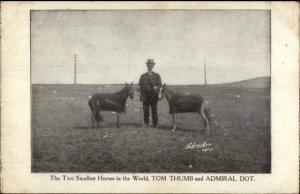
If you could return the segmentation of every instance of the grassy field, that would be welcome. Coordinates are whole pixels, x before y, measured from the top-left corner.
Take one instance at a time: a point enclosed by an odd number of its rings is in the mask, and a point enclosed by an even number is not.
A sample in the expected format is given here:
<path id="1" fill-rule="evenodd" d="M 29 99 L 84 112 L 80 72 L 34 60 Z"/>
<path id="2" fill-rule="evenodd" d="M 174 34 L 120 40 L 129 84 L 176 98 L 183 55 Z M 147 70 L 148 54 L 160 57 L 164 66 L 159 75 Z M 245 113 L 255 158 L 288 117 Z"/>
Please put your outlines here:
<path id="1" fill-rule="evenodd" d="M 165 99 L 159 102 L 159 128 L 142 128 L 142 107 L 137 93 L 133 100 L 128 99 L 127 113 L 121 115 L 121 128 L 115 128 L 115 114 L 110 112 L 103 112 L 105 121 L 100 128 L 91 128 L 90 111 L 87 103 L 91 95 L 98 92 L 114 92 L 121 89 L 122 85 L 32 85 L 32 172 L 39 172 L 228 172 L 269 173 L 271 166 L 270 127 L 270 90 L 265 88 L 255 88 L 220 86 L 170 86 L 174 91 L 186 93 L 201 93 L 208 101 L 212 118 L 211 134 L 207 136 L 203 130 L 204 125 L 199 115 L 192 113 L 178 114 L 176 133 L 171 133 L 171 117 L 168 112 L 168 106 Z M 210 150 L 196 149 L 185 149 L 188 143 L 202 144 L 211 144 Z"/>

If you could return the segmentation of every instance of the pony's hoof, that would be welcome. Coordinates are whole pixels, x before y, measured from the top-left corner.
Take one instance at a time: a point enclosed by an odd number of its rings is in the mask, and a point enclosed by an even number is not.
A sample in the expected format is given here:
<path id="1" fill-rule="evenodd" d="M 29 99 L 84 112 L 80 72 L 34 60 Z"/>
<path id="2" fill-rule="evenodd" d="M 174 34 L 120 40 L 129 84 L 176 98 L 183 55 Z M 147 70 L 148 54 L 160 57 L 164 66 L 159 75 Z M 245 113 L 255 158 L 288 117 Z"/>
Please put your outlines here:
<path id="1" fill-rule="evenodd" d="M 174 129 L 172 129 L 171 132 L 175 132 L 176 128 Z"/>
<path id="2" fill-rule="evenodd" d="M 208 128 L 206 131 L 205 129 L 206 135 L 208 135 L 210 134 L 210 130 Z"/>

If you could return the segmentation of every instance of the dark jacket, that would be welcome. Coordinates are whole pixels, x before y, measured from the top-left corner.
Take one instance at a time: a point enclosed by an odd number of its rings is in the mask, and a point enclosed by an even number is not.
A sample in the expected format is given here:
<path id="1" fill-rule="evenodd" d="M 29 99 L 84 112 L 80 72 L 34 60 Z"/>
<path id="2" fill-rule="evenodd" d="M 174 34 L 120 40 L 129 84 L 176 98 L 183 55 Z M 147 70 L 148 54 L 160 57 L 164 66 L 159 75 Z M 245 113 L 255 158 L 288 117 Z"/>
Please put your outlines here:
<path id="1" fill-rule="evenodd" d="M 139 82 L 139 86 L 141 94 L 140 99 L 142 101 L 149 101 L 158 100 L 158 93 L 159 89 L 162 85 L 161 79 L 159 74 L 153 72 L 152 71 L 151 76 L 148 72 L 141 75 Z M 157 89 L 155 90 L 154 88 L 156 85 Z"/>

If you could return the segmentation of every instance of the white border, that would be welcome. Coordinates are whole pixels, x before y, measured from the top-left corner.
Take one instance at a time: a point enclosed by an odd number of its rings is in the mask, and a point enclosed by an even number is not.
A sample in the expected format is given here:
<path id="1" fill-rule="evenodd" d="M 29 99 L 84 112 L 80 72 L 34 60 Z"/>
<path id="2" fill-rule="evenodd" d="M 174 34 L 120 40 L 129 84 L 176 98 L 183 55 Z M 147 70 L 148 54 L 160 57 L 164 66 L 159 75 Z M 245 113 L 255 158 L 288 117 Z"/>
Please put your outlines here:
<path id="1" fill-rule="evenodd" d="M 190 193 L 209 192 L 219 193 L 223 192 L 254 193 L 298 193 L 299 151 L 298 99 L 299 67 L 299 4 L 295 2 L 1 2 L 1 113 L 1 157 L 2 167 L 1 178 L 2 192 L 75 192 L 121 192 L 125 193 L 132 192 L 138 193 L 173 192 L 181 193 L 186 192 Z M 73 9 L 267 9 L 271 10 L 272 54 L 272 94 L 272 101 L 271 105 L 272 111 L 272 174 L 255 174 L 256 182 L 201 182 L 197 183 L 177 182 L 140 183 L 114 182 L 107 183 L 103 182 L 54 182 L 49 180 L 49 174 L 31 174 L 30 135 L 30 52 L 29 46 L 30 22 L 30 10 L 68 9 Z"/>

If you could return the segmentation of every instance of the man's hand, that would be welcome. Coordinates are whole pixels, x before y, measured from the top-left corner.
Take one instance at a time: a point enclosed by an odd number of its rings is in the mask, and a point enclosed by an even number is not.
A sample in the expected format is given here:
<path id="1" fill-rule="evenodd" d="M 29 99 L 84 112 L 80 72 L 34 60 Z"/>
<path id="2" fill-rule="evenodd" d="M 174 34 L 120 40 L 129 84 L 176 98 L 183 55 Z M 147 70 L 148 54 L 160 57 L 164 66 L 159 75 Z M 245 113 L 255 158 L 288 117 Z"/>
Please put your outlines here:
<path id="1" fill-rule="evenodd" d="M 153 89 L 155 93 L 159 93 L 159 87 L 158 86 L 154 86 Z"/>

